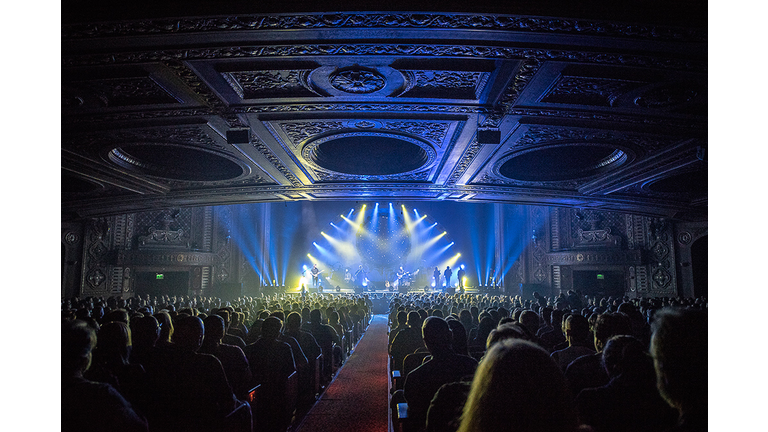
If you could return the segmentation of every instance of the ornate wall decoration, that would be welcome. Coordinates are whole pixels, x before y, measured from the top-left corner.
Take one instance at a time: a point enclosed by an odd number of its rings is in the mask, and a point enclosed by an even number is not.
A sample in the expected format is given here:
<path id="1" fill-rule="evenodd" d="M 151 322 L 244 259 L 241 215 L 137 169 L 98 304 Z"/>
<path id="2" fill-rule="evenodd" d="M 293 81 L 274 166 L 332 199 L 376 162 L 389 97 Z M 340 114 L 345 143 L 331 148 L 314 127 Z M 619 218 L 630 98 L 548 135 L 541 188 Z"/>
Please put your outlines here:
<path id="1" fill-rule="evenodd" d="M 645 92 L 633 100 L 634 104 L 642 108 L 657 109 L 666 109 L 690 102 L 696 98 L 700 91 L 685 85 L 676 85 L 669 84 L 656 87 Z"/>
<path id="2" fill-rule="evenodd" d="M 476 139 L 474 139 L 464 152 L 461 157 L 460 161 L 455 166 L 455 168 L 451 175 L 446 182 L 447 185 L 455 185 L 459 179 L 466 171 L 475 159 L 480 151 L 481 151 L 484 145 L 477 143 Z"/>
<path id="3" fill-rule="evenodd" d="M 232 209 L 227 206 L 217 209 L 216 214 L 217 217 L 215 221 L 216 226 L 215 231 L 217 235 L 214 236 L 214 251 L 218 259 L 218 263 L 215 269 L 215 274 L 217 282 L 227 282 L 235 269 L 232 268 L 234 264 L 232 258 L 233 254 L 232 249 L 233 246 L 230 237 L 233 221 Z"/>
<path id="4" fill-rule="evenodd" d="M 602 143 L 620 143 L 624 146 L 631 146 L 632 150 L 650 153 L 671 146 L 676 140 L 659 137 L 620 132 L 616 131 L 543 126 L 531 125 L 524 133 L 511 147 L 515 148 L 533 146 L 558 142 Z"/>
<path id="5" fill-rule="evenodd" d="M 651 295 L 660 296 L 672 296 L 677 295 L 676 275 L 674 245 L 674 237 L 671 233 L 673 228 L 671 224 L 666 220 L 662 218 L 651 218 L 645 217 L 646 229 L 646 240 L 647 244 L 651 245 L 648 269 L 652 284 L 649 290 Z"/>
<path id="6" fill-rule="evenodd" d="M 186 86 L 192 90 L 203 102 L 206 106 L 216 114 L 221 116 L 228 124 L 231 128 L 247 127 L 231 110 L 212 90 L 209 86 L 202 81 L 199 76 L 192 71 L 184 62 L 185 56 L 164 56 L 157 59 L 174 72 L 174 74 L 182 80 Z"/>
<path id="7" fill-rule="evenodd" d="M 439 121 L 386 121 L 382 123 L 386 129 L 407 133 L 424 139 L 441 148 L 452 122 L 447 121 L 443 122 Z"/>
<path id="8" fill-rule="evenodd" d="M 391 176 L 380 176 L 358 175 L 353 175 L 317 170 L 315 173 L 318 179 L 323 182 L 345 182 L 365 180 L 366 181 L 378 181 L 386 179 L 388 177 L 394 177 L 398 181 L 406 182 L 425 181 L 429 180 L 430 169 L 418 172 L 403 174 L 398 174 Z"/>
<path id="9" fill-rule="evenodd" d="M 315 136 L 332 131 L 343 129 L 346 123 L 339 121 L 312 121 L 310 122 L 288 122 L 278 123 L 281 129 L 289 139 L 294 149 L 298 148 L 304 142 Z"/>
<path id="10" fill-rule="evenodd" d="M 109 291 L 108 280 L 108 274 L 110 274 L 109 263 L 109 254 L 113 231 L 112 226 L 112 218 L 100 218 L 92 219 L 86 224 L 84 240 L 84 253 L 82 267 L 83 278 L 80 287 L 81 295 L 108 295 Z"/>
<path id="11" fill-rule="evenodd" d="M 274 70 L 242 71 L 221 73 L 224 78 L 241 99 L 252 99 L 276 97 L 304 97 L 319 96 L 307 84 L 307 75 L 312 70 Z"/>
<path id="12" fill-rule="evenodd" d="M 125 77 L 121 78 L 95 79 L 81 82 L 73 82 L 74 87 L 65 86 L 65 89 L 76 92 L 83 91 L 93 96 L 102 103 L 104 107 L 114 107 L 163 104 L 176 104 L 180 102 L 160 86 L 150 77 Z M 85 100 L 92 100 L 89 96 Z"/>
<path id="13" fill-rule="evenodd" d="M 621 234 L 626 225 L 625 216 L 619 213 L 604 211 L 583 210 L 569 209 L 571 224 L 571 239 L 573 247 L 590 248 L 601 248 L 608 247 L 612 248 L 621 247 L 624 239 Z"/>
<path id="14" fill-rule="evenodd" d="M 398 96 L 403 97 L 440 98 L 460 99 L 477 99 L 482 92 L 490 76 L 489 72 L 461 71 L 408 70 L 401 71 L 408 81 L 408 88 Z"/>
<path id="15" fill-rule="evenodd" d="M 645 84 L 644 82 L 629 81 L 603 78 L 572 76 L 562 76 L 557 81 L 552 89 L 541 98 L 542 102 L 552 103 L 585 105 L 604 106 L 608 107 L 613 106 L 616 99 L 627 92 L 635 89 Z"/>
<path id="16" fill-rule="evenodd" d="M 689 245 L 692 241 L 693 237 L 691 233 L 688 231 L 683 231 L 679 233 L 678 234 L 677 239 L 679 244 L 684 245 Z"/>
<path id="17" fill-rule="evenodd" d="M 241 107 L 233 107 L 233 112 L 244 114 L 283 113 L 314 112 L 323 112 L 327 111 L 340 112 L 402 112 L 464 114 L 486 114 L 489 112 L 488 108 L 468 105 L 413 104 L 393 104 L 371 103 L 340 103 L 336 104 L 326 103 L 312 103 L 310 104 L 257 105 Z"/>
<path id="18" fill-rule="evenodd" d="M 122 130 L 101 133 L 97 132 L 79 135 L 66 143 L 66 147 L 71 147 L 83 150 L 90 150 L 95 153 L 100 147 L 107 146 L 114 148 L 124 144 L 146 143 L 161 144 L 165 143 L 217 148 L 225 149 L 220 145 L 205 131 L 203 126 L 196 125 L 194 126 L 180 126 L 160 128 L 149 128 Z"/>
<path id="19" fill-rule="evenodd" d="M 86 278 L 87 281 L 90 285 L 91 289 L 98 290 L 102 289 L 102 286 L 107 278 L 100 268 L 96 268 L 91 270 L 88 274 Z"/>
<path id="20" fill-rule="evenodd" d="M 287 57 L 313 55 L 380 56 L 384 55 L 426 57 L 460 57 L 517 60 L 525 59 L 526 61 L 519 74 L 520 79 L 533 74 L 542 61 L 563 61 L 609 65 L 618 65 L 698 72 L 706 71 L 706 62 L 685 59 L 663 58 L 653 56 L 582 51 L 549 50 L 507 47 L 461 45 L 379 44 L 296 44 L 292 45 L 211 47 L 155 51 L 134 51 L 109 54 L 88 54 L 67 56 L 63 60 L 63 67 L 88 66 L 107 64 L 137 63 L 162 61 L 171 63 L 186 60 L 198 60 L 228 58 L 236 58 Z M 505 96 L 503 106 L 510 106 L 514 102 L 515 96 Z M 516 89 L 521 86 L 512 84 Z"/>
<path id="21" fill-rule="evenodd" d="M 167 19 L 150 19 L 119 22 L 109 22 L 65 25 L 62 29 L 62 39 L 90 38 L 137 34 L 161 34 L 233 31 L 353 28 L 404 28 L 447 29 L 455 30 L 466 29 L 496 30 L 543 33 L 592 35 L 642 39 L 700 42 L 706 42 L 706 31 L 657 25 L 628 24 L 599 20 L 550 18 L 546 17 L 482 14 L 426 12 L 420 13 L 398 12 L 329 13 L 320 12 L 309 14 L 264 15 L 243 15 L 197 18 Z"/>
<path id="22" fill-rule="evenodd" d="M 672 280 L 671 273 L 660 264 L 653 272 L 652 278 L 656 287 L 660 289 L 666 289 L 670 284 Z"/>
<path id="23" fill-rule="evenodd" d="M 136 214 L 136 231 L 142 234 L 137 237 L 135 241 L 140 249 L 165 248 L 188 248 L 192 226 L 192 210 L 189 208 L 180 208 L 151 212 L 144 212 Z"/>
<path id="24" fill-rule="evenodd" d="M 69 231 L 65 233 L 64 237 L 63 237 L 65 242 L 70 245 L 74 245 L 80 242 L 80 238 L 79 234 L 76 233 L 71 231 Z"/>
<path id="25" fill-rule="evenodd" d="M 296 188 L 304 186 L 301 181 L 297 178 L 284 166 L 280 160 L 269 147 L 264 144 L 261 140 L 256 139 L 251 141 L 251 145 L 265 157 L 291 184 L 291 185 Z"/>
<path id="26" fill-rule="evenodd" d="M 385 87 L 386 83 L 386 79 L 379 73 L 372 69 L 355 66 L 348 68 L 344 68 L 330 74 L 329 79 L 330 84 L 336 89 L 347 93 L 360 94 L 366 94 L 375 92 Z"/>

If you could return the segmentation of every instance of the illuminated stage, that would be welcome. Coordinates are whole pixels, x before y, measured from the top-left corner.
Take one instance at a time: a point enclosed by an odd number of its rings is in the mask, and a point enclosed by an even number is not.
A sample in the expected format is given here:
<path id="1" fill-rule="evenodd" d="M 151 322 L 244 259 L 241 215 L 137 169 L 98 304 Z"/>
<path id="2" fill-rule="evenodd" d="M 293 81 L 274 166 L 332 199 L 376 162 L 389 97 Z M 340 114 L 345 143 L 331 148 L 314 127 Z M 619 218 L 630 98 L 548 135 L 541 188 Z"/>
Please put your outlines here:
<path id="1" fill-rule="evenodd" d="M 300 203 L 256 206 L 248 205 L 230 207 L 231 213 L 223 212 L 220 216 L 232 221 L 231 238 L 242 254 L 244 261 L 243 285 L 259 288 L 245 291 L 272 293 L 299 293 L 299 286 L 312 287 L 321 282 L 325 293 L 354 294 L 355 287 L 364 286 L 367 293 L 380 294 L 404 292 L 444 291 L 444 286 L 471 286 L 467 293 L 500 291 L 488 287 L 504 285 L 504 277 L 522 251 L 528 235 L 520 228 L 526 221 L 525 213 L 518 207 L 506 208 L 502 214 L 495 205 L 458 206 L 454 203 L 374 202 L 348 203 Z"/>

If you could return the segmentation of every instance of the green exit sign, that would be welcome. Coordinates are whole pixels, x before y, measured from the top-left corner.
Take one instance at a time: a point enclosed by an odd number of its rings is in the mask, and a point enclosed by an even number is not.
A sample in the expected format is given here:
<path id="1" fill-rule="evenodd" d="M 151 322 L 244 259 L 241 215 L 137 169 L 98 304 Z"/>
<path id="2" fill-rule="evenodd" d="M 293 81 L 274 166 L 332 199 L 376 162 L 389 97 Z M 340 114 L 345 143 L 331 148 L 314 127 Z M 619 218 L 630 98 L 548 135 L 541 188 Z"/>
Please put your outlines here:
<path id="1" fill-rule="evenodd" d="M 598 280 L 602 280 L 604 279 L 604 275 L 602 274 L 597 274 L 596 276 Z"/>
<path id="2" fill-rule="evenodd" d="M 159 280 L 163 280 L 164 278 L 164 274 L 159 273 L 157 274 L 156 275 L 156 279 Z"/>

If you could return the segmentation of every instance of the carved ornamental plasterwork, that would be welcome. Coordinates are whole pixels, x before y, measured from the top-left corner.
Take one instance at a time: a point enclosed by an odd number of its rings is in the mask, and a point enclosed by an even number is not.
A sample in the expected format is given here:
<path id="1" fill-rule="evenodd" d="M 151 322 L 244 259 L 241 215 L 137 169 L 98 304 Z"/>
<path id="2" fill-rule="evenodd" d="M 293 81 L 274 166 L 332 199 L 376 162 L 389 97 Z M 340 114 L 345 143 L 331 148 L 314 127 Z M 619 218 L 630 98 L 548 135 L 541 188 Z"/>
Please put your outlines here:
<path id="1" fill-rule="evenodd" d="M 399 96 L 404 97 L 467 99 L 477 99 L 485 87 L 490 77 L 490 73 L 473 71 L 454 71 L 414 70 L 402 70 L 409 87 Z"/>
<path id="2" fill-rule="evenodd" d="M 102 107 L 120 107 L 146 105 L 179 104 L 178 100 L 155 82 L 152 78 L 148 77 L 131 77 L 96 79 L 81 81 L 74 81 L 69 85 L 64 86 L 63 91 L 67 94 L 72 95 L 66 108 L 88 108 L 90 104 Z"/>
<path id="3" fill-rule="evenodd" d="M 564 19 L 529 16 L 427 12 L 417 13 L 402 12 L 370 13 L 321 13 L 308 14 L 222 16 L 218 17 L 159 19 L 65 25 L 62 29 L 62 39 L 88 38 L 138 34 L 161 34 L 233 31 L 353 28 L 402 28 L 496 30 L 541 33 L 573 34 L 659 40 L 706 42 L 706 31 L 657 25 L 642 25 L 582 19 Z"/>
<path id="4" fill-rule="evenodd" d="M 562 142 L 587 143 L 608 143 L 630 148 L 640 154 L 654 152 L 668 147 L 674 143 L 673 139 L 607 130 L 601 130 L 574 128 L 543 126 L 532 125 L 528 127 L 523 135 L 513 143 L 512 147 L 517 148 Z"/>
<path id="5" fill-rule="evenodd" d="M 564 76 L 559 78 L 551 90 L 541 98 L 541 102 L 554 103 L 587 105 L 604 106 L 608 107 L 613 106 L 616 100 L 627 92 L 635 89 L 645 84 L 644 82 L 630 81 L 603 78 L 570 76 Z"/>
<path id="6" fill-rule="evenodd" d="M 385 87 L 387 81 L 381 74 L 374 70 L 366 68 L 354 67 L 350 67 L 331 73 L 328 78 L 331 85 L 336 89 L 347 93 L 358 94 L 366 94 L 375 92 Z"/>
<path id="7" fill-rule="evenodd" d="M 307 83 L 307 77 L 311 70 L 298 69 L 300 70 L 274 70 L 242 71 L 221 73 L 224 78 L 241 99 L 252 99 L 285 96 L 301 97 L 312 96 L 318 96 Z"/>

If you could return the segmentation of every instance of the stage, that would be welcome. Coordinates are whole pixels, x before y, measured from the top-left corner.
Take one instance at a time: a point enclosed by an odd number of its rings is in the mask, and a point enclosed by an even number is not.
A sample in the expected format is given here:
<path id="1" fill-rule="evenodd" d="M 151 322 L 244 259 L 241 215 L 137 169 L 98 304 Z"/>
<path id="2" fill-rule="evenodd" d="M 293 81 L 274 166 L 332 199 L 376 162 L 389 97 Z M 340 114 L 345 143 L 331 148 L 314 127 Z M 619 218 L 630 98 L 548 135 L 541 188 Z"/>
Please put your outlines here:
<path id="1" fill-rule="evenodd" d="M 448 294 L 453 295 L 458 293 L 455 288 L 447 291 L 443 290 L 432 290 L 426 291 L 423 289 L 411 289 L 398 291 L 396 290 L 380 290 L 374 289 L 361 292 L 350 288 L 326 289 L 320 291 L 313 289 L 307 289 L 307 294 L 312 294 L 349 295 L 353 294 L 383 296 L 392 296 L 398 294 Z M 495 295 L 506 295 L 501 289 L 482 289 L 468 287 L 464 289 L 464 294 L 482 295 L 486 294 Z M 284 291 L 274 290 L 269 290 L 270 287 L 264 287 L 263 293 L 268 295 L 279 294 L 284 294 L 301 296 L 301 288 L 291 288 Z"/>

